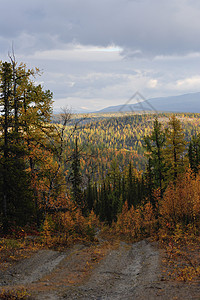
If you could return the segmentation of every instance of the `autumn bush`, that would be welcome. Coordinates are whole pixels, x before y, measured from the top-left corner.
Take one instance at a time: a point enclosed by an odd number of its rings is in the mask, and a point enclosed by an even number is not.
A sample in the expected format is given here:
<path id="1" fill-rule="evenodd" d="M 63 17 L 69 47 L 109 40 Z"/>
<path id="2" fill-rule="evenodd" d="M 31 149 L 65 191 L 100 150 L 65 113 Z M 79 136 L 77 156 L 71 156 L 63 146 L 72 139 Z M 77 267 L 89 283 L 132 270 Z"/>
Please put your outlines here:
<path id="1" fill-rule="evenodd" d="M 159 236 L 161 245 L 163 245 L 166 251 L 166 260 L 171 270 L 167 275 L 173 278 L 183 281 L 189 281 L 194 279 L 200 277 L 200 240 L 199 236 L 200 224 L 200 174 L 195 175 L 188 169 L 187 172 L 181 177 L 179 177 L 175 184 L 169 184 L 164 195 L 163 199 L 159 201 Z"/>
<path id="2" fill-rule="evenodd" d="M 177 224 L 187 227 L 188 223 L 189 224 L 193 225 L 194 231 L 197 233 L 200 227 L 200 173 L 195 177 L 189 169 L 182 177 L 178 179 L 175 185 L 171 183 L 166 190 L 166 191 L 162 200 L 160 200 L 159 207 L 159 212 L 160 216 L 159 220 L 161 228 L 165 230 L 169 233 L 175 231 Z"/>
<path id="3" fill-rule="evenodd" d="M 68 246 L 75 242 L 80 240 L 83 241 L 94 241 L 95 232 L 95 228 L 98 227 L 99 221 L 92 210 L 88 217 L 84 217 L 80 209 L 75 206 L 70 210 L 66 212 L 62 212 L 52 215 L 46 215 L 44 222 L 43 229 L 41 234 L 43 243 L 48 246 L 51 247 L 62 245 L 63 246 Z"/>
<path id="4" fill-rule="evenodd" d="M 118 218 L 116 224 L 114 225 L 114 229 L 118 235 L 126 235 L 128 238 L 137 240 L 141 238 L 148 237 L 154 234 L 155 230 L 156 224 L 155 212 L 154 212 L 152 204 L 148 202 L 135 208 L 132 206 L 129 210 L 128 208 L 128 204 L 126 201 L 122 209 L 122 213 L 118 215 Z"/>
<path id="5" fill-rule="evenodd" d="M 19 289 L 6 290 L 2 289 L 4 290 L 0 291 L 0 299 L 3 300 L 29 300 L 33 299 L 30 295 L 25 288 L 17 288 Z"/>
<path id="6" fill-rule="evenodd" d="M 200 278 L 200 239 L 199 235 L 195 235 L 195 231 L 193 225 L 190 224 L 186 226 L 182 226 L 178 223 L 172 233 L 167 235 L 160 235 L 160 240 L 165 250 L 165 257 L 164 262 L 167 266 L 167 270 L 166 275 L 171 279 L 175 279 L 181 281 L 188 281 L 195 280 Z"/>

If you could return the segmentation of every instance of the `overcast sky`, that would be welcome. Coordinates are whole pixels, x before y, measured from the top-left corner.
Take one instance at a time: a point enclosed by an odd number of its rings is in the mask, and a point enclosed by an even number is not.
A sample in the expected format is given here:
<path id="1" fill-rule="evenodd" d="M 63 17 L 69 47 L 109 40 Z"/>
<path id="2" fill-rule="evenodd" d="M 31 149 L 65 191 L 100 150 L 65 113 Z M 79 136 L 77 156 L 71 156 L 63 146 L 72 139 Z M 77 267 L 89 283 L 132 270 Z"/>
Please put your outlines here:
<path id="1" fill-rule="evenodd" d="M 0 59 L 8 61 L 8 53 L 11 49 L 13 42 L 17 61 L 26 63 L 30 67 L 38 67 L 43 71 L 43 75 L 37 79 L 46 89 L 50 89 L 54 95 L 54 108 L 69 106 L 76 110 L 83 108 L 89 111 L 94 111 L 112 105 L 124 104 L 137 90 L 146 98 L 181 94 L 200 91 L 200 0 L 194 0 L 59 0 L 0 0 L 1 7 L 0 28 Z"/>

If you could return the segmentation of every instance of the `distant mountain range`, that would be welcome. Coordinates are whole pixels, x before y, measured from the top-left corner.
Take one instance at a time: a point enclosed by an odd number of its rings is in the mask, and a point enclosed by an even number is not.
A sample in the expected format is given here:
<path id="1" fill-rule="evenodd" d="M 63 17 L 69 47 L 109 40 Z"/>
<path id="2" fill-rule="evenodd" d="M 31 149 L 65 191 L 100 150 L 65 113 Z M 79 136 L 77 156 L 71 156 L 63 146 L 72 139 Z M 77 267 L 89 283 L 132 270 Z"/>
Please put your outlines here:
<path id="1" fill-rule="evenodd" d="M 200 113 L 200 92 L 197 93 L 191 93 L 182 95 L 165 97 L 161 97 L 148 99 L 144 101 L 138 101 L 137 103 L 133 104 L 129 103 L 121 105 L 107 107 L 97 112 L 104 113 L 118 112 L 141 111 L 154 111 L 177 112 L 183 112 Z"/>

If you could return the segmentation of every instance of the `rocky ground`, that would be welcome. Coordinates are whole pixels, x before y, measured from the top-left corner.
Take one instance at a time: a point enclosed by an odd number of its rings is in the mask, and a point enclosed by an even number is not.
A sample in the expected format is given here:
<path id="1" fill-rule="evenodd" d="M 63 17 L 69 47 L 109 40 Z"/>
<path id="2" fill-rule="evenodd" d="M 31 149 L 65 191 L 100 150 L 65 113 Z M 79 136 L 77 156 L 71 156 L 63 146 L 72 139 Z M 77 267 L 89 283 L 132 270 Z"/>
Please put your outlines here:
<path id="1" fill-rule="evenodd" d="M 19 262 L 14 266 L 6 270 L 0 272 L 0 288 L 7 288 L 23 286 L 32 294 L 32 299 L 48 299 L 52 300 L 63 299 L 94 299 L 99 300 L 108 299 L 112 300 L 123 299 L 151 300 L 158 299 L 188 300 L 193 299 L 200 300 L 200 286 L 197 282 L 192 284 L 174 282 L 166 280 L 163 276 L 162 269 L 162 254 L 155 243 L 144 240 L 139 242 L 131 244 L 120 242 L 114 247 L 109 247 L 104 245 L 96 246 L 77 245 L 66 251 L 60 252 L 48 250 L 41 250 L 30 257 Z"/>

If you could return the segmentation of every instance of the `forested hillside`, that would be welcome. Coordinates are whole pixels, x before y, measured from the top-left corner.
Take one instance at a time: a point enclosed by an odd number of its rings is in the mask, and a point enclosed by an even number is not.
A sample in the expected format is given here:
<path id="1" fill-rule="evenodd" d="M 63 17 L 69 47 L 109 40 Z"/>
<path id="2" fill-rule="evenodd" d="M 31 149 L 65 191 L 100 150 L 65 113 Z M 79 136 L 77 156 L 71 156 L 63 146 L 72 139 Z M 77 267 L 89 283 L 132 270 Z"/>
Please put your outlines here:
<path id="1" fill-rule="evenodd" d="M 160 114 L 156 115 L 150 114 L 143 114 L 137 115 L 133 114 L 125 115 L 111 116 L 109 119 L 105 114 L 103 119 L 98 120 L 96 115 L 92 121 L 81 124 L 75 134 L 79 147 L 80 172 L 82 176 L 83 189 L 85 196 L 85 200 L 89 202 L 90 208 L 92 201 L 96 206 L 97 214 L 99 214 L 103 220 L 106 219 L 110 222 L 114 219 L 122 208 L 123 203 L 127 200 L 130 208 L 133 203 L 135 206 L 147 197 L 153 201 L 153 193 L 154 189 L 160 187 L 162 190 L 161 180 L 166 187 L 169 180 L 168 170 L 172 170 L 170 159 L 170 154 L 167 154 L 172 145 L 166 139 L 171 123 L 170 118 L 174 118 L 177 123 L 178 129 L 182 135 L 181 143 L 182 147 L 180 151 L 182 167 L 184 169 L 190 165 L 193 167 L 190 150 L 191 144 L 199 134 L 199 114 L 177 114 L 176 116 L 168 114 Z M 163 143 L 161 151 L 167 152 L 162 159 L 162 168 L 163 178 L 156 179 L 157 183 L 160 179 L 160 185 L 154 186 L 153 176 L 160 176 L 152 173 L 156 167 L 151 164 L 155 158 L 149 157 L 149 151 L 157 151 L 151 149 L 156 142 L 152 140 L 155 129 L 157 125 L 163 137 Z M 70 137 L 70 145 L 74 145 L 73 141 L 74 137 Z M 112 206 L 112 202 L 114 207 L 110 212 L 108 208 Z M 106 212 L 102 212 L 102 204 Z M 101 198 L 107 194 L 106 199 Z M 70 131 L 67 128 L 67 135 Z M 89 195 L 86 197 L 87 191 Z M 107 218 L 104 214 L 108 214 Z"/>
<path id="2" fill-rule="evenodd" d="M 67 246 L 78 240 L 93 240 L 96 228 L 104 227 L 114 235 L 136 240 L 152 236 L 165 242 L 175 238 L 177 243 L 184 241 L 188 247 L 197 244 L 199 235 L 200 205 L 199 173 L 200 161 L 200 114 L 129 114 L 81 116 L 73 116 L 67 109 L 59 116 L 53 118 L 52 111 L 53 100 L 51 91 L 44 91 L 41 85 L 36 85 L 33 79 L 40 71 L 29 69 L 23 64 L 18 65 L 12 57 L 10 62 L 0 62 L 0 101 L 1 109 L 0 124 L 1 128 L 0 145 L 0 229 L 2 237 L 22 237 L 35 234 L 40 245 L 51 247 Z M 199 274 L 199 267 L 187 270 L 192 278 Z M 2 243 L 1 251 L 5 250 Z"/>
<path id="3" fill-rule="evenodd" d="M 76 136 L 82 152 L 82 161 L 83 175 L 90 173 L 97 179 L 102 176 L 105 176 L 111 165 L 111 162 L 115 159 L 120 168 L 123 169 L 129 165 L 129 161 L 138 171 L 144 171 L 146 162 L 145 147 L 144 137 L 152 133 L 154 120 L 156 117 L 162 125 L 163 129 L 167 127 L 170 114 L 136 114 L 132 113 L 125 114 L 119 113 L 117 114 L 95 114 L 83 116 L 74 116 L 73 120 L 66 129 L 66 136 L 70 135 L 70 130 L 74 129 L 74 123 L 78 122 L 77 131 L 70 137 L 70 145 L 73 145 Z M 181 125 L 184 133 L 185 140 L 189 142 L 192 136 L 199 133 L 200 114 L 176 114 L 177 118 L 181 121 Z M 59 120 L 58 115 L 56 120 Z"/>

